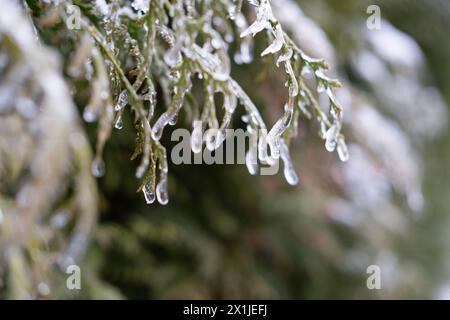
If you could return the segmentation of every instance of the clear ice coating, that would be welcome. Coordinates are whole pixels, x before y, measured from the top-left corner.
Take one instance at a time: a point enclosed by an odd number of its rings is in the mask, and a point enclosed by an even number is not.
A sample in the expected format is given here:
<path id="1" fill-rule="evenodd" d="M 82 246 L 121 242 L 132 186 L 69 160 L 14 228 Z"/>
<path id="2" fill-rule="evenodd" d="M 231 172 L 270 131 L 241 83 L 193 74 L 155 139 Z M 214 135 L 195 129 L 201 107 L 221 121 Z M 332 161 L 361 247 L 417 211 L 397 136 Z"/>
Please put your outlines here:
<path id="1" fill-rule="evenodd" d="M 144 175 L 146 170 L 147 170 L 149 163 L 149 162 L 148 158 L 143 158 L 139 166 L 136 171 L 136 175 L 135 173 L 136 178 L 141 179 Z"/>
<path id="2" fill-rule="evenodd" d="M 275 30 L 275 38 L 271 45 L 267 48 L 261 53 L 261 57 L 269 54 L 273 54 L 279 52 L 285 43 L 283 31 L 279 23 L 278 23 Z"/>
<path id="3" fill-rule="evenodd" d="M 293 54 L 293 52 L 292 48 L 289 48 L 279 56 L 276 62 L 277 67 L 282 63 L 288 61 L 292 58 Z"/>
<path id="4" fill-rule="evenodd" d="M 118 115 L 116 120 L 114 124 L 114 127 L 119 130 L 121 130 L 123 128 L 123 124 L 122 117 L 121 115 Z"/>
<path id="5" fill-rule="evenodd" d="M 271 29 L 272 27 L 270 21 L 274 18 L 270 4 L 268 0 L 261 0 L 260 4 L 258 7 L 256 21 L 251 25 L 246 30 L 241 33 L 241 38 L 245 37 L 249 35 L 255 36 L 256 34 L 265 29 Z"/>
<path id="6" fill-rule="evenodd" d="M 337 143 L 337 139 L 339 132 L 338 126 L 335 124 L 334 124 L 326 131 L 325 136 L 325 147 L 327 151 L 332 152 L 336 149 Z"/>
<path id="7" fill-rule="evenodd" d="M 269 132 L 267 136 L 267 142 L 270 148 L 271 153 L 271 157 L 278 159 L 280 156 L 280 146 L 281 142 L 280 142 L 282 134 L 286 131 L 290 124 L 292 119 L 293 111 L 294 106 L 290 103 L 285 104 L 285 112 L 282 118 L 278 120 Z"/>
<path id="8" fill-rule="evenodd" d="M 152 130 L 153 134 L 155 140 L 160 140 L 162 136 L 163 131 L 166 125 L 170 123 L 176 116 L 176 115 L 175 111 L 169 110 L 164 113 L 159 117 Z"/>
<path id="9" fill-rule="evenodd" d="M 128 94 L 127 90 L 123 90 L 119 95 L 118 100 L 114 108 L 116 110 L 114 111 L 119 111 L 123 109 L 128 103 Z"/>
<path id="10" fill-rule="evenodd" d="M 155 202 L 156 197 L 155 188 L 155 183 L 153 177 L 150 181 L 145 184 L 142 190 L 147 204 L 151 204 Z"/>

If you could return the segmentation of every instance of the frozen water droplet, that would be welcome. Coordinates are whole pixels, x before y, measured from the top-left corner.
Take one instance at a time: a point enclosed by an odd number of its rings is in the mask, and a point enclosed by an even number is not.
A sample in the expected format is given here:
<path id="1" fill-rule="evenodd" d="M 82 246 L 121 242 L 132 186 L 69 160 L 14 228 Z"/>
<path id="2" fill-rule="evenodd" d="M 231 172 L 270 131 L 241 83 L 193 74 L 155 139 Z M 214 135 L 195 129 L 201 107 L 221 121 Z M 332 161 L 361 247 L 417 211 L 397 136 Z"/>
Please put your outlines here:
<path id="1" fill-rule="evenodd" d="M 95 158 L 92 163 L 91 167 L 91 171 L 94 177 L 102 177 L 105 173 L 105 165 L 103 159 L 99 158 Z"/>
<path id="2" fill-rule="evenodd" d="M 176 114 L 168 123 L 169 125 L 174 126 L 177 122 L 178 118 L 178 114 Z"/>
<path id="3" fill-rule="evenodd" d="M 298 184 L 299 179 L 291 160 L 288 147 L 284 140 L 282 140 L 280 144 L 281 144 L 280 151 L 280 155 L 283 161 L 284 165 L 284 175 L 286 180 L 290 185 L 294 186 Z"/>
<path id="4" fill-rule="evenodd" d="M 338 128 L 334 123 L 327 131 L 325 135 L 325 147 L 327 151 L 332 152 L 336 149 L 337 142 Z"/>
<path id="5" fill-rule="evenodd" d="M 283 119 L 279 119 L 275 124 L 268 134 L 266 139 L 270 149 L 271 155 L 274 159 L 278 159 L 280 155 L 280 137 L 283 132 L 284 132 L 285 128 L 283 124 Z"/>
<path id="6" fill-rule="evenodd" d="M 114 126 L 115 128 L 119 130 L 123 128 L 123 124 L 122 117 L 119 115 L 116 120 Z"/>
<path id="7" fill-rule="evenodd" d="M 125 90 L 123 90 L 119 95 L 117 103 L 114 109 L 116 110 L 114 111 L 119 111 L 125 107 L 128 103 L 128 92 Z"/>
<path id="8" fill-rule="evenodd" d="M 290 60 L 293 54 L 293 52 L 292 48 L 289 48 L 289 49 L 282 53 L 279 57 L 276 62 L 277 67 L 282 63 L 286 61 Z"/>
<path id="9" fill-rule="evenodd" d="M 154 188 L 154 181 L 152 180 L 145 184 L 145 185 L 143 188 L 143 193 L 147 204 L 151 204 L 155 202 L 156 196 Z"/>
<path id="10" fill-rule="evenodd" d="M 284 35 L 281 27 L 279 23 L 278 23 L 276 27 L 275 34 L 275 38 L 271 45 L 264 50 L 261 54 L 261 56 L 263 56 L 276 53 L 281 50 L 285 42 L 284 37 Z"/>
<path id="11" fill-rule="evenodd" d="M 156 188 L 156 193 L 158 201 L 161 205 L 165 205 L 168 204 L 168 198 L 167 183 L 167 179 L 166 175 L 163 175 L 163 176 L 158 184 Z"/>

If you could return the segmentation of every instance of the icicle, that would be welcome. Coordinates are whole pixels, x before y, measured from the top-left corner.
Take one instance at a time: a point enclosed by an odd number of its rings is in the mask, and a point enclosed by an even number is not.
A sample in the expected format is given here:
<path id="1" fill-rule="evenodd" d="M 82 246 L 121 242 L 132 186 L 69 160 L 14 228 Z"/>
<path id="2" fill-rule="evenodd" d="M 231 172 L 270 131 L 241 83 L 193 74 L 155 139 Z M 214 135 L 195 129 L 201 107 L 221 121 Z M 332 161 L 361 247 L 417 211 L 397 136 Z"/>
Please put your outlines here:
<path id="1" fill-rule="evenodd" d="M 263 128 L 265 129 L 259 129 L 258 150 L 258 158 L 260 162 L 266 164 L 270 166 L 274 165 L 276 163 L 277 159 L 268 155 L 268 144 L 267 135 L 268 137 L 267 129 Z"/>
<path id="2" fill-rule="evenodd" d="M 326 139 L 327 127 L 326 123 L 320 118 L 318 120 L 320 123 L 320 130 L 319 134 L 322 139 Z"/>
<path id="3" fill-rule="evenodd" d="M 258 171 L 258 131 L 254 129 L 249 125 L 248 124 L 247 129 L 247 130 L 250 134 L 250 144 L 249 149 L 246 155 L 246 165 L 248 170 L 251 175 L 256 175 Z"/>
<path id="4" fill-rule="evenodd" d="M 282 118 L 280 118 L 269 132 L 267 136 L 267 141 L 269 145 L 272 158 L 278 159 L 280 155 L 280 137 L 285 131 L 288 127 L 291 121 L 293 113 L 293 109 L 292 98 L 291 101 L 285 105 L 285 113 Z"/>
<path id="5" fill-rule="evenodd" d="M 161 153 L 162 151 L 162 154 L 159 159 L 159 167 L 160 171 L 164 173 L 168 173 L 168 166 L 166 150 L 164 147 L 160 147 L 162 148 Z"/>
<path id="6" fill-rule="evenodd" d="M 293 52 L 292 48 L 288 48 L 284 53 L 280 55 L 276 62 L 276 66 L 279 67 L 280 63 L 282 63 L 288 61 L 292 58 L 293 54 Z"/>
<path id="7" fill-rule="evenodd" d="M 147 204 L 151 204 L 155 202 L 156 197 L 155 188 L 155 182 L 154 177 L 151 177 L 149 181 L 145 184 L 142 190 Z"/>
<path id="8" fill-rule="evenodd" d="M 280 51 L 284 44 L 285 43 L 283 31 L 280 24 L 278 23 L 275 30 L 275 38 L 271 45 L 264 50 L 261 54 L 261 56 L 265 56 L 265 55 L 277 53 L 279 51 Z"/>
<path id="9" fill-rule="evenodd" d="M 175 114 L 172 118 L 168 123 L 171 127 L 172 126 L 176 125 L 178 118 L 178 114 Z"/>
<path id="10" fill-rule="evenodd" d="M 156 194 L 158 201 L 161 205 L 165 205 L 168 204 L 169 198 L 168 200 L 167 180 L 167 173 L 165 172 L 161 172 L 160 177 L 160 179 L 156 187 Z"/>
<path id="11" fill-rule="evenodd" d="M 286 71 L 289 76 L 290 80 L 289 90 L 289 94 L 291 98 L 297 96 L 299 92 L 299 86 L 294 72 L 291 64 L 290 61 L 286 61 L 285 64 Z"/>
<path id="12" fill-rule="evenodd" d="M 267 137 L 267 142 L 269 146 L 271 154 L 271 157 L 278 159 L 280 155 L 280 138 L 279 138 L 284 131 L 283 119 L 279 119 L 270 131 Z"/>
<path id="13" fill-rule="evenodd" d="M 175 112 L 171 111 L 167 111 L 161 115 L 158 119 L 153 127 L 152 132 L 155 140 L 160 140 L 161 137 L 164 129 L 167 124 L 169 124 L 175 116 Z"/>
<path id="14" fill-rule="evenodd" d="M 124 127 L 123 126 L 122 116 L 119 114 L 116 119 L 114 126 L 116 129 L 120 130 Z"/>
<path id="15" fill-rule="evenodd" d="M 262 163 L 266 163 L 268 158 L 267 151 L 267 130 L 263 129 L 265 130 L 260 130 L 260 133 L 258 143 L 258 158 Z"/>
<path id="16" fill-rule="evenodd" d="M 119 111 L 123 109 L 128 103 L 128 94 L 127 90 L 123 90 L 119 95 L 117 103 L 115 106 L 115 111 Z"/>
<path id="17" fill-rule="evenodd" d="M 294 186 L 298 184 L 298 177 L 293 166 L 289 153 L 289 150 L 287 145 L 285 141 L 281 139 L 280 146 L 281 144 L 280 151 L 280 156 L 284 164 L 284 175 L 286 180 L 290 185 Z"/>
<path id="18" fill-rule="evenodd" d="M 174 86 L 174 95 L 171 103 L 167 111 L 162 114 L 157 120 L 153 127 L 152 132 L 153 136 L 155 140 L 160 140 L 164 129 L 166 125 L 170 123 L 175 121 L 178 114 L 183 105 L 185 93 L 189 91 L 192 85 L 191 80 L 191 74 L 188 72 L 182 75 L 183 76 L 178 83 L 180 87 Z"/>
<path id="19" fill-rule="evenodd" d="M 345 139 L 343 135 L 339 135 L 338 139 L 337 140 L 337 150 L 339 157 L 341 161 L 346 162 L 349 160 L 349 154 L 348 149 L 346 144 Z"/>
<path id="20" fill-rule="evenodd" d="M 334 124 L 326 131 L 325 136 L 325 146 L 327 151 L 332 152 L 336 149 L 337 141 L 337 137 L 339 133 L 338 126 L 335 124 Z"/>

